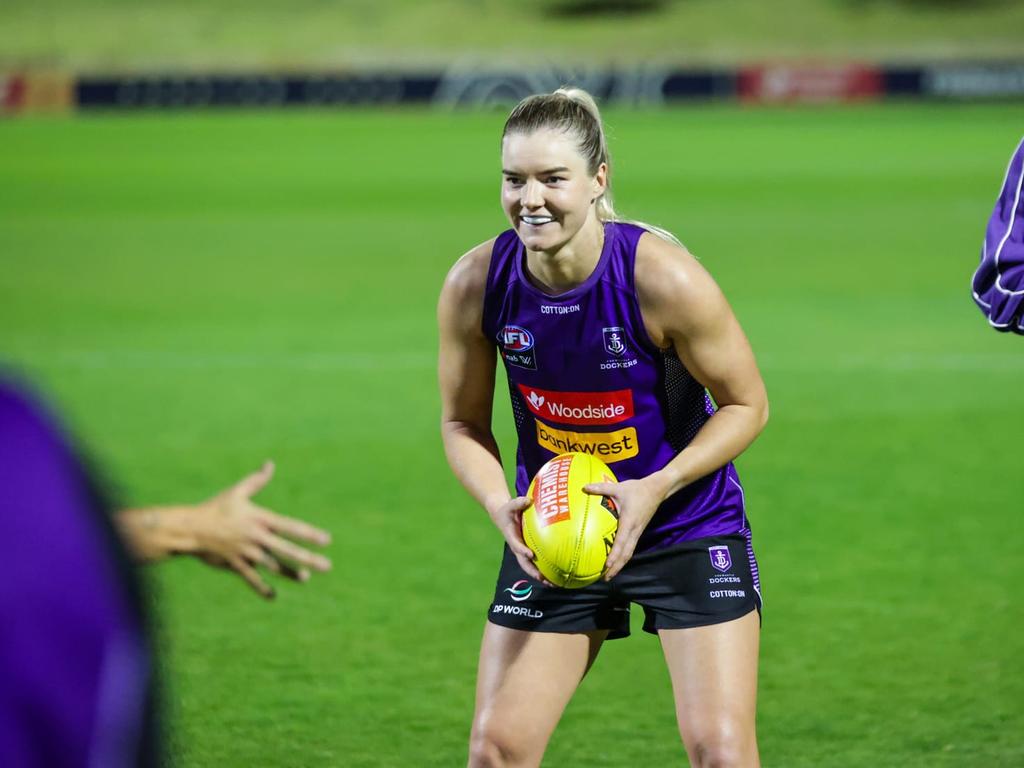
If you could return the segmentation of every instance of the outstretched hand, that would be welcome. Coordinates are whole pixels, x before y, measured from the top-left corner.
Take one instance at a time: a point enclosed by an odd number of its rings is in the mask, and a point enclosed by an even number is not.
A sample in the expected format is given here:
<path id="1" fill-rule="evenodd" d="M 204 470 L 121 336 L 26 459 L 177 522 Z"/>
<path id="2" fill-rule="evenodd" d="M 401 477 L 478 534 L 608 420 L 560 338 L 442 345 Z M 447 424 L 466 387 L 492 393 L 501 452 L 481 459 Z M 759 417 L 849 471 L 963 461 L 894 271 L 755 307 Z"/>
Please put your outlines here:
<path id="1" fill-rule="evenodd" d="M 616 576 L 632 557 L 638 540 L 653 516 L 662 500 L 652 488 L 643 480 L 628 480 L 620 482 L 605 482 L 588 484 L 582 489 L 588 494 L 605 496 L 611 498 L 617 508 L 619 520 L 614 543 L 607 557 L 604 580 L 609 581 Z"/>
<path id="2" fill-rule="evenodd" d="M 309 579 L 311 570 L 324 572 L 331 568 L 330 560 L 299 545 L 289 539 L 319 546 L 330 544 L 330 534 L 303 521 L 277 514 L 253 503 L 252 498 L 268 484 L 274 473 L 274 463 L 268 460 L 260 469 L 196 507 L 197 555 L 210 565 L 236 571 L 262 598 L 271 599 L 275 596 L 273 588 L 265 582 L 257 568 L 261 567 L 295 581 L 303 582 Z"/>

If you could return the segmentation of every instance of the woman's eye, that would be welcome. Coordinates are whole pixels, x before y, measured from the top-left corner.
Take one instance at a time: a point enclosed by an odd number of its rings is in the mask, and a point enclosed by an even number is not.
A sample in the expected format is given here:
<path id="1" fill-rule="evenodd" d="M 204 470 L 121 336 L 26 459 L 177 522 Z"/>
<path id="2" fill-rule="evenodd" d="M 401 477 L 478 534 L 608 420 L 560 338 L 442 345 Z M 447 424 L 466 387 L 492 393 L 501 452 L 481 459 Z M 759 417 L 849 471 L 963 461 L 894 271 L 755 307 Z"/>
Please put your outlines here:
<path id="1" fill-rule="evenodd" d="M 551 184 L 552 183 L 556 183 L 560 182 L 564 180 L 563 177 L 556 176 L 552 176 L 547 179 L 547 183 Z"/>
<path id="2" fill-rule="evenodd" d="M 506 177 L 506 182 L 513 186 L 518 186 L 522 184 L 521 178 L 513 177 Z"/>

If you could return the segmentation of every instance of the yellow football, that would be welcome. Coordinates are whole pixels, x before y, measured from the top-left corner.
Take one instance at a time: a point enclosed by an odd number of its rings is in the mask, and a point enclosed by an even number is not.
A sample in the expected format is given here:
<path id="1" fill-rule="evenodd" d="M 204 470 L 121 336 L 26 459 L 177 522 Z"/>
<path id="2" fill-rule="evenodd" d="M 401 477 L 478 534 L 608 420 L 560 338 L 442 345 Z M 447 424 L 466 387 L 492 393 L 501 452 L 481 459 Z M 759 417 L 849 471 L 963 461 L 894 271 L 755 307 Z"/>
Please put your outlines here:
<path id="1" fill-rule="evenodd" d="M 534 554 L 534 562 L 544 577 L 557 586 L 569 588 L 583 587 L 598 580 L 601 576 L 618 527 L 618 512 L 611 498 L 583 493 L 583 487 L 590 483 L 617 481 L 614 474 L 601 460 L 583 452 L 561 454 L 547 462 L 534 476 L 527 493 L 533 503 L 524 511 L 522 520 L 524 541 Z"/>

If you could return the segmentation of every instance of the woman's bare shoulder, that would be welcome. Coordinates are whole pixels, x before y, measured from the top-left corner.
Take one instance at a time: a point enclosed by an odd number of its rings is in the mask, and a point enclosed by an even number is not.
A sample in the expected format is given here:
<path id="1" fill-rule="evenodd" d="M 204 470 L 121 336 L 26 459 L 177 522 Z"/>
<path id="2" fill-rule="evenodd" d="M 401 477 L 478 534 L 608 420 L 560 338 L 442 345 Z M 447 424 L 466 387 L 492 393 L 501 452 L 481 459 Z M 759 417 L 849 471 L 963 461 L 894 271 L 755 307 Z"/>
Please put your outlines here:
<path id="1" fill-rule="evenodd" d="M 720 290 L 711 275 L 686 248 L 648 232 L 641 236 L 636 249 L 635 281 L 637 293 L 645 319 L 655 329 L 678 331 L 693 323 L 701 324 L 721 312 L 726 305 Z"/>
<path id="2" fill-rule="evenodd" d="M 442 293 L 442 297 L 449 295 L 455 300 L 460 300 L 475 296 L 483 296 L 493 248 L 496 238 L 492 238 L 468 250 L 453 265 L 447 274 Z"/>

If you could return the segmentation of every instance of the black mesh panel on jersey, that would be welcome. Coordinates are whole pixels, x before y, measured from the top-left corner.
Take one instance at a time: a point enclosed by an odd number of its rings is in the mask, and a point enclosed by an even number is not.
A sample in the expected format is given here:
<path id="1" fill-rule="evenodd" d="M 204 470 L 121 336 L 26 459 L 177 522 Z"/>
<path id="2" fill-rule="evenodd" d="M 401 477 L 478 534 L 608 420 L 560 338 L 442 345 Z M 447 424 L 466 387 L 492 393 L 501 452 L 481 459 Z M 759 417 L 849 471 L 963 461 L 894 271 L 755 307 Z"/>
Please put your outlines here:
<path id="1" fill-rule="evenodd" d="M 666 438 L 675 451 L 680 451 L 687 446 L 710 416 L 711 402 L 704 387 L 693 377 L 674 353 L 670 351 L 661 353 L 661 381 L 667 412 Z"/>
<path id="2" fill-rule="evenodd" d="M 515 385 L 509 379 L 508 384 L 513 414 L 517 431 L 522 428 L 526 419 L 530 417 L 522 397 L 521 393 Z"/>

